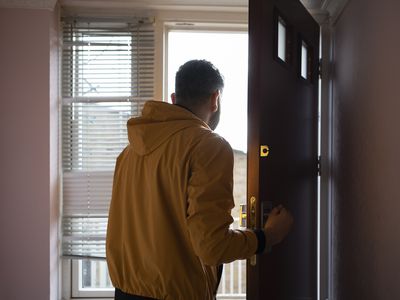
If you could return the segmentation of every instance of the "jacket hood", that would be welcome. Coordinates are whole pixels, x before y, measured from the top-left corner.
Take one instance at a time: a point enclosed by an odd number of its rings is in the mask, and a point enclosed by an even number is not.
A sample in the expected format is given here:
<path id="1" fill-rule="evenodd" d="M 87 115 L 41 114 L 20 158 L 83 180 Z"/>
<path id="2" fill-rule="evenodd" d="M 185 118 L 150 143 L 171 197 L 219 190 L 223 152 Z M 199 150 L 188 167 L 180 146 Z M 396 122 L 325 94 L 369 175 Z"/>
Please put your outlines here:
<path id="1" fill-rule="evenodd" d="M 152 152 L 159 147 L 173 135 L 178 132 L 186 128 L 200 125 L 207 129 L 211 130 L 205 122 L 188 110 L 180 106 L 158 101 L 149 101 L 145 103 L 141 117 L 132 118 L 127 122 L 128 132 L 128 137 L 130 145 L 133 145 L 133 151 L 140 155 L 146 155 Z"/>

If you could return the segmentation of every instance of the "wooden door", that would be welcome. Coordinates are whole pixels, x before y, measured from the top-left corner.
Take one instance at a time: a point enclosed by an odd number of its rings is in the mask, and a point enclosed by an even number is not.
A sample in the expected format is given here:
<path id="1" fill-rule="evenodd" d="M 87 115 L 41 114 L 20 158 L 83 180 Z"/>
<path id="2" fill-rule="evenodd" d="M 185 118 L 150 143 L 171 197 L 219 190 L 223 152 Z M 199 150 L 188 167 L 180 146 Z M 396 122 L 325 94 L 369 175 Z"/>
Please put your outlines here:
<path id="1" fill-rule="evenodd" d="M 282 204 L 292 212 L 295 222 L 292 231 L 283 243 L 274 247 L 270 254 L 257 256 L 255 266 L 253 261 L 248 261 L 247 292 L 247 299 L 252 300 L 317 299 L 317 217 L 318 99 L 319 26 L 298 0 L 249 0 L 249 116 L 248 159 L 248 226 L 260 228 L 265 221 L 267 212 L 274 206 Z M 252 208 L 250 199 L 255 200 L 255 215 L 252 222 Z"/>

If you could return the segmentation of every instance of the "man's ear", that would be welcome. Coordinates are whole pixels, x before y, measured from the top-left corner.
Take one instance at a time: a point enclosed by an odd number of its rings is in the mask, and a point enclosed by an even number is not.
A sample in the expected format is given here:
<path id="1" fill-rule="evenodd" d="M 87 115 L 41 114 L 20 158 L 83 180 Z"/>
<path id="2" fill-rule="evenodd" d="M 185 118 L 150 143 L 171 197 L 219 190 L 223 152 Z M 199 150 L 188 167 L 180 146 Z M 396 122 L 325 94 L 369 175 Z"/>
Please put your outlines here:
<path id="1" fill-rule="evenodd" d="M 216 112 L 218 109 L 218 100 L 220 96 L 220 92 L 221 91 L 217 90 L 211 95 L 211 101 L 210 105 L 211 103 L 211 108 L 212 112 Z"/>
<path id="2" fill-rule="evenodd" d="M 175 104 L 176 104 L 176 95 L 177 94 L 173 93 L 170 95 L 172 103 Z"/>

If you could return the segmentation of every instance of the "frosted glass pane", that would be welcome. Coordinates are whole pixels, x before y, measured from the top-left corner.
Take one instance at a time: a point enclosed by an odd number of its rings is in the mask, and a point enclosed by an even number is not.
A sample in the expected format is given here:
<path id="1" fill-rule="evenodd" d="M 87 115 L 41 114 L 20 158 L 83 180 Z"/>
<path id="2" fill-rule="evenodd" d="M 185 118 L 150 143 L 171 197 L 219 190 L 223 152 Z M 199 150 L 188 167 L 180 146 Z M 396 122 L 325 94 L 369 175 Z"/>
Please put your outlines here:
<path id="1" fill-rule="evenodd" d="M 307 45 L 304 43 L 302 43 L 301 58 L 301 75 L 304 79 L 308 79 L 308 52 Z"/>
<path id="2" fill-rule="evenodd" d="M 286 27 L 284 23 L 280 20 L 279 19 L 278 26 L 278 57 L 284 61 L 286 62 Z"/>

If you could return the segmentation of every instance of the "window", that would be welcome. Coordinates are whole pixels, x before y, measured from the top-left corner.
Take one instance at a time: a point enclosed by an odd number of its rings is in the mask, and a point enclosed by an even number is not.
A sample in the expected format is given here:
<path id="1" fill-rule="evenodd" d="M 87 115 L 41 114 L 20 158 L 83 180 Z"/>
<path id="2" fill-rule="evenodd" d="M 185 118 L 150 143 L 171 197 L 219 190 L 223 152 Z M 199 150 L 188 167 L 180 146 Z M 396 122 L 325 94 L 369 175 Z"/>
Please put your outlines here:
<path id="1" fill-rule="evenodd" d="M 313 51 L 312 47 L 310 47 L 308 43 L 304 41 L 301 37 L 299 37 L 300 41 L 300 51 L 299 49 L 300 57 L 300 77 L 309 82 L 312 80 L 313 72 L 313 67 L 312 63 L 313 59 Z"/>
<path id="2" fill-rule="evenodd" d="M 109 200 L 111 196 L 112 179 L 116 157 L 127 144 L 126 121 L 131 117 L 139 114 L 145 101 L 153 99 L 154 91 L 154 59 L 155 45 L 153 24 L 147 19 L 114 20 L 110 19 L 63 18 L 62 87 L 62 157 L 63 185 L 62 248 L 63 256 L 75 258 L 68 266 L 69 274 L 67 280 L 71 280 L 68 294 L 70 298 L 111 298 L 114 294 L 104 259 L 105 255 L 105 238 Z M 223 114 L 218 132 L 229 140 L 235 150 L 235 165 L 240 166 L 235 173 L 235 191 L 237 199 L 234 228 L 239 227 L 238 220 L 240 203 L 246 203 L 247 101 L 247 32 L 219 32 L 214 36 L 222 42 L 222 47 L 229 47 L 231 55 L 236 55 L 236 59 L 226 58 L 224 65 L 233 68 L 226 71 L 215 58 L 195 54 L 197 58 L 206 58 L 214 62 L 224 74 L 227 82 L 222 101 Z M 221 282 L 218 299 L 245 299 L 246 283 L 246 261 L 237 261 L 226 266 Z M 231 45 L 226 43 L 225 36 L 232 37 Z M 229 116 L 237 117 L 227 122 L 223 120 Z M 224 101 L 234 102 L 237 104 L 223 105 Z M 172 73 L 177 71 L 169 64 Z M 185 61 L 191 58 L 181 56 Z M 218 52 L 224 54 L 225 48 Z M 175 61 L 178 65 L 184 61 Z M 231 75 L 237 79 L 227 78 Z M 230 112 L 228 108 L 237 109 Z"/>
<path id="3" fill-rule="evenodd" d="M 278 9 L 275 9 L 274 14 L 274 56 L 277 61 L 288 67 L 293 63 L 293 57 L 292 53 L 293 49 L 292 48 L 294 35 L 293 34 L 293 27 L 288 20 L 281 13 Z"/>
<path id="4" fill-rule="evenodd" d="M 83 260 L 74 260 L 72 264 L 72 289 L 71 294 L 72 298 L 93 297 L 114 297 L 114 289 L 111 283 L 108 272 L 106 261 L 102 260 L 85 259 Z"/>
<path id="5" fill-rule="evenodd" d="M 128 143 L 126 123 L 129 118 L 139 114 L 145 101 L 153 99 L 154 89 L 154 33 L 152 21 L 146 18 L 132 18 L 124 20 L 102 19 L 63 18 L 62 83 L 62 174 L 63 181 L 62 248 L 62 256 L 89 259 L 73 261 L 72 297 L 95 296 L 111 296 L 110 291 L 111 285 L 109 280 L 105 261 L 91 260 L 91 258 L 105 258 L 105 237 L 109 202 L 111 198 L 112 181 L 115 161 L 117 156 Z"/>
<path id="6" fill-rule="evenodd" d="M 287 35 L 286 25 L 282 18 L 279 18 L 278 21 L 278 51 L 277 49 L 278 56 L 282 61 L 286 62 L 287 60 L 287 51 L 286 47 Z"/>
<path id="7" fill-rule="evenodd" d="M 308 79 L 308 71 L 309 73 L 308 66 L 308 48 L 307 44 L 303 41 L 301 45 L 301 75 L 304 79 Z"/>

